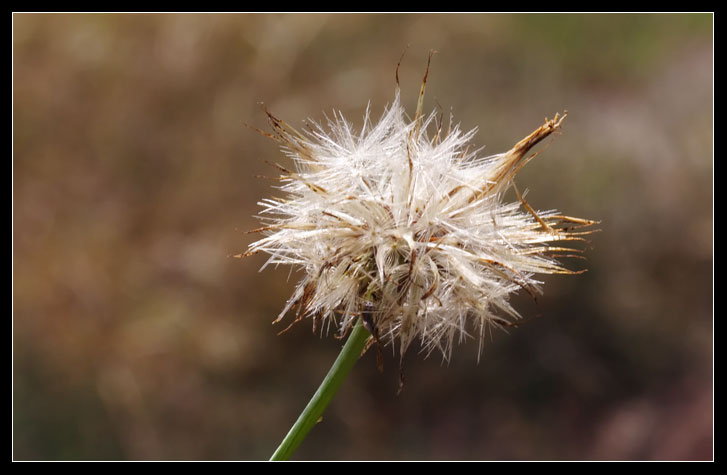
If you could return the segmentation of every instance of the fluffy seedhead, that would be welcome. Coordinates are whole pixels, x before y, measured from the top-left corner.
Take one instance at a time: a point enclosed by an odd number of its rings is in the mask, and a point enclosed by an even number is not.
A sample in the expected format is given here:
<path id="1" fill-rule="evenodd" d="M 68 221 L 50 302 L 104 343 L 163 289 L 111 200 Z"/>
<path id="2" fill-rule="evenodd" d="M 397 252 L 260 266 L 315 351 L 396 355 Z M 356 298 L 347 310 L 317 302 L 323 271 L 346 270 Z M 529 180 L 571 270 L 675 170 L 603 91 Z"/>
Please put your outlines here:
<path id="1" fill-rule="evenodd" d="M 472 334 L 482 343 L 487 328 L 512 326 L 519 316 L 507 300 L 512 293 L 523 290 L 534 296 L 541 291 L 536 274 L 578 274 L 563 267 L 556 258 L 577 255 L 581 252 L 566 245 L 570 241 L 582 241 L 593 221 L 566 216 L 556 211 L 535 212 L 515 187 L 514 176 L 536 153 L 529 154 L 536 145 L 559 130 L 565 115 L 555 115 L 505 153 L 482 157 L 470 145 L 476 130 L 465 132 L 451 122 L 446 131 L 438 114 L 422 115 L 425 75 L 414 119 L 409 118 L 401 105 L 397 74 L 397 88 L 394 100 L 377 123 L 372 122 L 367 108 L 362 129 L 356 130 L 338 113 L 327 119 L 327 127 L 312 123 L 302 133 L 268 112 L 273 133 L 263 133 L 279 142 L 295 166 L 294 171 L 279 165 L 282 197 L 260 201 L 263 238 L 251 244 L 246 255 L 262 252 L 270 256 L 265 265 L 288 264 L 303 271 L 302 279 L 275 322 L 293 310 L 296 322 L 310 316 L 315 330 L 335 326 L 342 336 L 361 318 L 376 340 L 392 344 L 402 356 L 413 341 L 419 339 L 425 353 L 437 349 L 448 361 L 454 342 Z M 519 201 L 504 202 L 504 193 L 512 186 Z"/>

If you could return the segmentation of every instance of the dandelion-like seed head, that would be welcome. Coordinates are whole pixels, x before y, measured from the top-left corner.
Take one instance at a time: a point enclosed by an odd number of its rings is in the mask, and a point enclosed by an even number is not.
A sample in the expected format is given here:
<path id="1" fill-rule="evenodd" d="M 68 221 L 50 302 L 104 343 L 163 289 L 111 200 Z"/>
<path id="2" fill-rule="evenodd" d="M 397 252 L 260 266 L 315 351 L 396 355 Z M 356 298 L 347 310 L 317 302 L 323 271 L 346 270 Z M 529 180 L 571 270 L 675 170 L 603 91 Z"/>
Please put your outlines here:
<path id="1" fill-rule="evenodd" d="M 302 133 L 268 112 L 273 132 L 266 135 L 277 140 L 296 166 L 293 171 L 279 165 L 282 197 L 260 201 L 263 238 L 251 244 L 246 255 L 261 252 L 270 256 L 264 266 L 286 264 L 303 270 L 303 275 L 276 322 L 293 310 L 296 322 L 310 316 L 315 330 L 335 326 L 343 335 L 360 317 L 375 339 L 398 346 L 401 356 L 417 338 L 426 354 L 436 349 L 448 360 L 454 343 L 470 335 L 480 338 L 480 349 L 487 328 L 510 326 L 520 316 L 508 301 L 510 294 L 523 289 L 534 296 L 540 289 L 536 274 L 571 273 L 556 258 L 580 252 L 563 243 L 581 239 L 593 221 L 566 216 L 555 211 L 536 212 L 515 187 L 518 202 L 504 202 L 504 194 L 514 183 L 515 174 L 538 153 L 529 154 L 536 144 L 560 129 L 564 117 L 557 114 L 505 153 L 482 157 L 471 145 L 476 130 L 465 132 L 451 122 L 445 130 L 439 114 L 422 115 L 425 74 L 414 119 L 408 117 L 401 104 L 398 83 L 394 100 L 375 124 L 366 110 L 362 129 L 355 129 L 339 112 L 327 120 L 327 127 L 313 123 Z"/>

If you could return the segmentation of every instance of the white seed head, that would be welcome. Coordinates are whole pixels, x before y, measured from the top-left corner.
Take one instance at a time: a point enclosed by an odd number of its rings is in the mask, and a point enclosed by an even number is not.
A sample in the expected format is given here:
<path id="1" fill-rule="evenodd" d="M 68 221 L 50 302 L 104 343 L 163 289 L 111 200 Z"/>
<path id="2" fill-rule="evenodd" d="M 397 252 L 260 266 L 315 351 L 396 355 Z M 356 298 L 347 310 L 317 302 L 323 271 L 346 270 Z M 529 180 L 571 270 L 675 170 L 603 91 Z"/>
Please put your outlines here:
<path id="1" fill-rule="evenodd" d="M 323 126 L 312 123 L 303 134 L 268 113 L 274 133 L 266 135 L 277 140 L 296 165 L 293 171 L 279 165 L 282 197 L 260 201 L 263 238 L 250 245 L 246 255 L 262 252 L 270 255 L 264 266 L 286 264 L 302 270 L 304 275 L 276 321 L 295 309 L 297 321 L 311 316 L 315 328 L 329 328 L 332 322 L 342 335 L 361 317 L 377 339 L 397 345 L 402 356 L 413 340 L 419 339 L 426 354 L 437 348 L 448 361 L 454 341 L 475 333 L 481 344 L 487 328 L 509 326 L 519 315 L 507 300 L 512 293 L 522 289 L 533 295 L 541 290 L 535 274 L 572 273 L 557 262 L 556 257 L 580 252 L 555 242 L 581 240 L 589 231 L 578 230 L 595 222 L 566 216 L 554 211 L 536 212 L 515 188 L 518 201 L 510 203 L 502 201 L 517 172 L 537 154 L 527 155 L 531 148 L 558 129 L 564 116 L 549 120 L 507 152 L 482 158 L 470 145 L 476 131 L 462 132 L 457 124 L 444 129 L 435 112 L 424 118 L 421 111 L 424 83 L 414 120 L 408 118 L 400 102 L 399 91 L 376 125 L 371 122 L 367 108 L 362 129 L 357 130 L 338 113 Z"/>

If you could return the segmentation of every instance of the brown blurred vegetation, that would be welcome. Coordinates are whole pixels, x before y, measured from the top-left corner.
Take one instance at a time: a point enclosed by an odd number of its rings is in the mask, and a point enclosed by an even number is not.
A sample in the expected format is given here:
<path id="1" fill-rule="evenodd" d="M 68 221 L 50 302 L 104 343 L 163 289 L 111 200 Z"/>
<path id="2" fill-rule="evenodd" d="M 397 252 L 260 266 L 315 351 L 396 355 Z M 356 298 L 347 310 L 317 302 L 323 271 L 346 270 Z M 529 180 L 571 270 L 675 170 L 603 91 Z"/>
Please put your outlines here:
<path id="1" fill-rule="evenodd" d="M 359 124 L 368 100 L 376 116 L 393 97 L 395 65 L 408 43 L 400 74 L 406 104 L 413 110 L 428 51 L 436 48 L 427 88 L 426 107 L 452 111 L 465 130 L 479 126 L 477 142 L 488 154 L 505 150 L 556 112 L 569 110 L 562 134 L 517 180 L 533 206 L 603 221 L 587 252 L 585 275 L 548 277 L 538 302 L 519 296 L 514 305 L 532 321 L 508 332 L 495 334 L 477 365 L 475 340 L 458 346 L 449 366 L 411 350 L 405 359 L 406 387 L 397 398 L 398 361 L 388 352 L 383 376 L 377 372 L 373 353 L 359 362 L 320 424 L 295 454 L 298 459 L 350 460 L 631 459 L 712 459 L 713 421 L 713 24 L 712 15 L 60 15 L 16 14 L 13 18 L 13 404 L 14 459 L 267 459 L 318 385 L 341 346 L 331 335 L 320 339 L 306 322 L 277 337 L 282 326 L 270 326 L 296 282 L 286 269 L 257 271 L 265 258 L 231 259 L 255 238 L 243 232 L 256 226 L 256 201 L 275 192 L 255 175 L 273 175 L 265 160 L 286 160 L 274 144 L 244 126 L 267 127 L 259 102 L 294 125 L 309 117 L 319 120 L 334 107 Z"/>

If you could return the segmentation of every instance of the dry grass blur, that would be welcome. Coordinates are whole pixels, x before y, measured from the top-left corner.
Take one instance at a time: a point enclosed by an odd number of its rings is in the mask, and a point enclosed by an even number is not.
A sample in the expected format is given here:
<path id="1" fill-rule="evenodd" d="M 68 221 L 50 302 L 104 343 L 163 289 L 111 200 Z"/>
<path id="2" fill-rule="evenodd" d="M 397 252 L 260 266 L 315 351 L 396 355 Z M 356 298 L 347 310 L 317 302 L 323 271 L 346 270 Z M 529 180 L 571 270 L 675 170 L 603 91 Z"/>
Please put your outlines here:
<path id="1" fill-rule="evenodd" d="M 273 174 L 264 160 L 284 160 L 274 144 L 243 125 L 267 126 L 259 102 L 293 125 L 336 109 L 359 124 L 368 100 L 377 115 L 394 95 L 394 69 L 402 51 L 410 43 L 400 71 L 403 93 L 413 111 L 429 48 L 437 49 L 429 76 L 426 105 L 453 112 L 465 129 L 480 127 L 476 142 L 492 153 L 503 151 L 555 112 L 569 110 L 561 136 L 523 171 L 517 185 L 531 189 L 527 199 L 536 209 L 554 209 L 603 221 L 587 254 L 589 272 L 579 277 L 549 276 L 537 305 L 524 296 L 515 303 L 525 316 L 541 316 L 507 334 L 496 334 L 476 365 L 477 342 L 458 346 L 449 367 L 409 351 L 404 392 L 396 398 L 397 361 L 389 355 L 381 376 L 370 353 L 358 364 L 324 418 L 295 455 L 300 459 L 712 459 L 713 425 L 713 48 L 712 15 L 15 15 L 13 19 L 13 305 L 14 459 L 267 459 L 336 358 L 340 341 L 311 335 L 309 324 L 300 324 L 279 338 L 271 324 L 295 284 L 285 268 L 256 273 L 265 258 L 229 259 L 255 238 L 242 232 L 255 227 L 256 201 L 271 194 L 270 183 L 253 176 Z"/>

